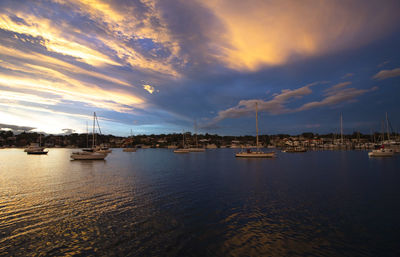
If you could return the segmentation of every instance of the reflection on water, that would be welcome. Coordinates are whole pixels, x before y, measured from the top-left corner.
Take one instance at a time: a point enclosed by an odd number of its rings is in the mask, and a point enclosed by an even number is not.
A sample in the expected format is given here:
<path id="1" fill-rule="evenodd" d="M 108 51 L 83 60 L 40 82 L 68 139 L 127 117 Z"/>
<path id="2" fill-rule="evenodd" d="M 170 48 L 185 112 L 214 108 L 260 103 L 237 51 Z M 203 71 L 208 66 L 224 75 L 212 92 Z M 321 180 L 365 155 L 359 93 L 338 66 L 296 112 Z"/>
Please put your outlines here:
<path id="1" fill-rule="evenodd" d="M 185 155 L 177 155 L 166 149 L 145 149 L 132 153 L 126 153 L 117 148 L 103 161 L 69 161 L 70 149 L 51 149 L 47 156 L 28 155 L 19 149 L 0 149 L 0 255 L 120 255 L 143 256 L 292 256 L 299 255 L 322 256 L 400 256 L 397 239 L 400 235 L 400 164 L 400 157 L 385 159 L 369 159 L 366 152 L 309 152 L 302 154 L 279 154 L 277 158 L 260 160 L 235 159 L 231 149 L 221 149 Z"/>

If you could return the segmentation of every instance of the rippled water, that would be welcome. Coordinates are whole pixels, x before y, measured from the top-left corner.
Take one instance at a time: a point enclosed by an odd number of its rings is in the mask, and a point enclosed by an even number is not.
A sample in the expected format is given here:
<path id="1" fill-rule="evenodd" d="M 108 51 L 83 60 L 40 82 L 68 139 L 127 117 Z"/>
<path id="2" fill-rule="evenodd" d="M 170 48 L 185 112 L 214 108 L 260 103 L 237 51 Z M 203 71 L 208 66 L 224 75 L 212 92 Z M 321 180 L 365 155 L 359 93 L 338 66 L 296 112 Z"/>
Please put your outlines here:
<path id="1" fill-rule="evenodd" d="M 48 156 L 31 156 L 18 149 L 0 149 L 0 255 L 24 256 L 37 255 L 62 255 L 183 256 L 400 256 L 400 156 L 386 159 L 369 159 L 366 152 L 359 151 L 335 152 L 309 152 L 302 154 L 279 153 L 277 159 L 235 159 L 232 149 L 210 150 L 204 153 L 175 154 L 165 149 L 145 149 L 132 153 L 126 153 L 117 148 L 103 161 L 69 161 L 70 149 L 51 149 Z"/>

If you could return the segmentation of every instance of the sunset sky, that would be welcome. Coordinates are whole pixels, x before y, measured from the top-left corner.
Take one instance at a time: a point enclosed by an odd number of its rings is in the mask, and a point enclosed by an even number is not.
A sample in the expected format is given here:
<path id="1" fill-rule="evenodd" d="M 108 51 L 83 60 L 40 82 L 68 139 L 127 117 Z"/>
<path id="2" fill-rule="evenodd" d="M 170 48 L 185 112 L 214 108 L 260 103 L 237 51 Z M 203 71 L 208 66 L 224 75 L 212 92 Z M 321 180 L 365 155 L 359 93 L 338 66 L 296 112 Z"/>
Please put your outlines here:
<path id="1" fill-rule="evenodd" d="M 152 0 L 112 1 L 78 0 L 28 1 L 0 0 L 0 128 L 25 129 L 49 133 L 86 132 L 86 122 L 91 123 L 93 111 L 99 116 L 103 133 L 126 136 L 133 130 L 134 134 L 153 134 L 192 131 L 195 119 L 201 133 L 215 133 L 223 135 L 255 134 L 254 105 L 258 102 L 261 133 L 271 134 L 282 133 L 296 134 L 308 131 L 323 133 L 337 132 L 342 112 L 345 133 L 379 131 L 386 112 L 395 131 L 400 131 L 400 0 L 337 0 L 263 0 Z"/>

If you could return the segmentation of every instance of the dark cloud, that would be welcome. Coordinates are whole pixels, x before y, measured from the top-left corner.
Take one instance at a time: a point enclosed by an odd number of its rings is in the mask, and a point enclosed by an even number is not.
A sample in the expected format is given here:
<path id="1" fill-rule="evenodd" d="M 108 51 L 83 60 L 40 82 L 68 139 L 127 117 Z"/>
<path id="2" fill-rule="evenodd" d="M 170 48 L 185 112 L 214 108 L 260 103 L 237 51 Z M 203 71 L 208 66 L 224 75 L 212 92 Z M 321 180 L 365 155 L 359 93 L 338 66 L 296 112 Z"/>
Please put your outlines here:
<path id="1" fill-rule="evenodd" d="M 0 124 L 0 130 L 3 129 L 5 129 L 13 131 L 15 133 L 20 133 L 26 131 L 26 132 L 29 131 L 36 129 L 37 128 L 26 126 L 20 126 L 8 124 Z"/>

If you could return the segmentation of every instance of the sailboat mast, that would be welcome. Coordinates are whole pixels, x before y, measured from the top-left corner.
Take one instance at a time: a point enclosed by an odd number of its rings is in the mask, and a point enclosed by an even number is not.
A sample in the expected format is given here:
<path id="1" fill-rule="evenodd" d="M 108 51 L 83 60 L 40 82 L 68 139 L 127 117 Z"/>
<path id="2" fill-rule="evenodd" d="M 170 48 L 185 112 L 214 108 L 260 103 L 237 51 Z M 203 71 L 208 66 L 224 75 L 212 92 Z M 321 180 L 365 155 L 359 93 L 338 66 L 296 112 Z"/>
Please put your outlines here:
<path id="1" fill-rule="evenodd" d="M 388 114 L 386 111 L 386 121 L 387 133 L 387 137 L 390 142 L 389 124 L 388 118 Z"/>
<path id="2" fill-rule="evenodd" d="M 257 150 L 259 149 L 258 144 L 259 139 L 258 138 L 258 104 L 256 101 L 256 144 Z"/>
<path id="3" fill-rule="evenodd" d="M 86 120 L 86 126 L 87 138 L 87 144 L 86 148 L 88 148 L 89 141 L 88 140 L 89 140 L 88 129 L 88 123 Z"/>
<path id="4" fill-rule="evenodd" d="M 340 118 L 341 133 L 341 144 L 343 144 L 343 125 L 342 112 Z"/>
<path id="5" fill-rule="evenodd" d="M 196 148 L 198 148 L 198 144 L 197 131 L 197 124 L 195 119 L 194 124 L 195 130 L 195 134 Z"/>
<path id="6" fill-rule="evenodd" d="M 183 144 L 182 148 L 185 148 L 185 139 L 184 135 L 185 137 L 184 131 L 182 132 L 183 138 L 182 144 Z"/>
<path id="7" fill-rule="evenodd" d="M 93 126 L 92 130 L 93 128 L 92 139 L 92 148 L 94 148 L 95 144 L 95 113 L 94 111 L 93 120 Z"/>

